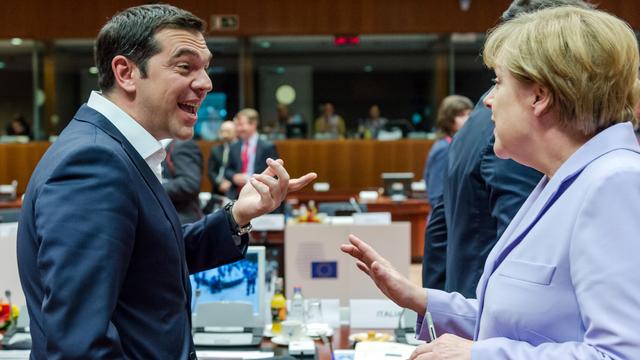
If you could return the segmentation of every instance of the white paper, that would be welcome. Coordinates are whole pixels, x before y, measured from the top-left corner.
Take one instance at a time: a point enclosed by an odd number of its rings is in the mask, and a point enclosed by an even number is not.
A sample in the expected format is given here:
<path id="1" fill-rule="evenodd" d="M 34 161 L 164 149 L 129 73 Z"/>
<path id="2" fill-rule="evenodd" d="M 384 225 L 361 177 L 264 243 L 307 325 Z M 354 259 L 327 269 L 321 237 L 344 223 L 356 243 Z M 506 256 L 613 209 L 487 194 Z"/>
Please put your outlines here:
<path id="1" fill-rule="evenodd" d="M 387 225 L 391 224 L 391 212 L 370 212 L 368 213 L 356 213 L 352 214 L 354 220 L 354 224 L 365 225 Z"/>
<path id="2" fill-rule="evenodd" d="M 391 360 L 408 359 L 411 354 L 415 350 L 415 346 L 403 344 L 387 342 L 365 342 L 367 341 L 357 343 L 355 349 L 355 355 L 354 360 Z"/>
<path id="3" fill-rule="evenodd" d="M 275 354 L 272 352 L 250 351 L 196 351 L 197 359 L 204 360 L 220 360 L 243 359 L 263 359 L 272 358 Z"/>

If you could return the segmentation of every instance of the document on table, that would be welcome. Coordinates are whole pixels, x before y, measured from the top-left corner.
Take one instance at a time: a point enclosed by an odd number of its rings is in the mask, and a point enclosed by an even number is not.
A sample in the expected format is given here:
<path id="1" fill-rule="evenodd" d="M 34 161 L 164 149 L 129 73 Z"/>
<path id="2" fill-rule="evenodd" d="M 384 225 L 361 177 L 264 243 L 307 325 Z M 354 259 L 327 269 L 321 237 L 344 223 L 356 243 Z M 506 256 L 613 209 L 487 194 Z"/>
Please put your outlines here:
<path id="1" fill-rule="evenodd" d="M 274 352 L 250 351 L 196 351 L 196 354 L 199 360 L 221 360 L 244 359 L 265 359 L 274 358 Z"/>
<path id="2" fill-rule="evenodd" d="M 365 342 L 367 341 L 357 343 L 355 349 L 355 356 L 354 360 L 397 360 L 408 359 L 414 350 L 415 346 L 397 343 L 387 342 Z"/>

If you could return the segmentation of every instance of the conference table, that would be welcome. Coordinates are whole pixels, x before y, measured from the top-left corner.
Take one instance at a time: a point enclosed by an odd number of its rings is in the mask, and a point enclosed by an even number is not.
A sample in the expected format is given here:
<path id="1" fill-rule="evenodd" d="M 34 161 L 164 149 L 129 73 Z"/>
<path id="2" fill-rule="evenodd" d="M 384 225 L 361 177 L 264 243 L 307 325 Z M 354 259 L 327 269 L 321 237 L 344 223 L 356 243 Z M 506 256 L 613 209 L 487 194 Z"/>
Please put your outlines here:
<path id="1" fill-rule="evenodd" d="M 339 349 L 351 349 L 353 346 L 349 339 L 350 334 L 364 332 L 372 329 L 352 329 L 348 326 L 343 326 L 334 330 L 334 335 L 329 339 L 331 344 L 318 340 L 315 341 L 316 351 L 315 357 L 307 356 L 304 357 L 298 356 L 293 357 L 303 359 L 328 360 L 333 360 L 332 354 L 332 350 Z M 274 344 L 269 339 L 265 337 L 260 345 L 258 349 L 254 348 L 243 348 L 242 351 L 253 351 L 258 350 L 266 352 L 273 352 L 275 356 L 283 356 L 288 355 L 288 347 Z M 224 348 L 205 348 L 200 350 L 228 350 Z M 392 333 L 392 330 L 379 330 L 376 332 L 383 332 Z M 0 358 L 3 358 L 1 352 L 3 349 L 0 343 Z M 26 359 L 26 357 L 17 357 L 14 359 Z"/>
<path id="2" fill-rule="evenodd" d="M 320 340 L 315 340 L 316 350 L 316 355 L 313 359 L 320 360 L 333 360 L 332 354 L 332 350 L 343 349 L 353 349 L 354 344 L 348 339 L 351 334 L 366 332 L 374 329 L 353 329 L 348 326 L 342 326 L 339 328 L 334 330 L 334 335 L 330 338 L 329 338 L 331 345 Z M 280 346 L 273 343 L 267 338 L 264 339 L 260 346 L 260 350 L 272 352 L 277 356 L 281 356 L 288 355 L 288 351 L 286 346 Z M 393 334 L 393 330 L 389 329 L 382 330 L 375 330 L 377 332 Z M 298 357 L 304 359 L 309 359 L 310 357 Z M 293 356 L 297 358 L 298 356 Z"/>

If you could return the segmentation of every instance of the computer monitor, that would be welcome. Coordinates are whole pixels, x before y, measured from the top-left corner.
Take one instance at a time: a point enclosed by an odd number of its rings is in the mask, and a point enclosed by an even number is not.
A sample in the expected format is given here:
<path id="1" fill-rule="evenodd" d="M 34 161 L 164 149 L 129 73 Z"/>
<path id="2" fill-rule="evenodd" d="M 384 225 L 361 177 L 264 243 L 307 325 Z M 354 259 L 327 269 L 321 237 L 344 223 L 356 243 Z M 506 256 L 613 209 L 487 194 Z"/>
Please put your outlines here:
<path id="1" fill-rule="evenodd" d="M 305 123 L 290 123 L 286 125 L 286 137 L 289 139 L 302 139 L 307 137 L 307 124 Z"/>
<path id="2" fill-rule="evenodd" d="M 264 324 L 265 318 L 265 246 L 249 246 L 245 258 L 236 262 L 194 274 L 190 276 L 192 291 L 192 309 L 196 310 L 196 305 L 213 302 L 246 302 L 252 304 L 254 316 L 259 324 Z"/>
<path id="3" fill-rule="evenodd" d="M 403 195 L 409 197 L 411 193 L 411 184 L 414 178 L 414 173 L 410 172 L 390 172 L 386 173 L 382 173 L 381 177 L 383 182 L 384 194 L 386 196 L 399 195 Z"/>

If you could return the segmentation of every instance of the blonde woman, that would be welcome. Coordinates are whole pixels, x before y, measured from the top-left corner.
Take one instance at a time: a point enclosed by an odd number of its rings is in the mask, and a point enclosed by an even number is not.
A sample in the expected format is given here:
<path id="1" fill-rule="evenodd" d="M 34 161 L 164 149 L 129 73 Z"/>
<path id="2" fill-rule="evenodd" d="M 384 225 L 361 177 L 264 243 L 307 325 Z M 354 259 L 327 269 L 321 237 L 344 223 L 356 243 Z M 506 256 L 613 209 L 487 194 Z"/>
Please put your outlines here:
<path id="1" fill-rule="evenodd" d="M 483 54 L 486 64 L 496 71 L 496 85 L 484 102 L 492 108 L 496 139 L 494 149 L 499 157 L 512 159 L 541 171 L 545 175 L 518 212 L 488 257 L 477 290 L 477 299 L 468 299 L 459 294 L 430 289 L 421 289 L 410 283 L 368 245 L 354 236 L 341 249 L 358 259 L 357 263 L 392 300 L 423 315 L 428 311 L 432 315 L 439 338 L 416 349 L 411 359 L 640 359 L 640 273 L 635 255 L 640 252 L 640 224 L 636 219 L 640 209 L 640 149 L 633 133 L 633 109 L 639 96 L 638 71 L 639 64 L 637 40 L 631 28 L 618 18 L 601 11 L 562 7 L 520 16 L 497 27 L 488 37 Z M 428 339 L 426 325 L 420 327 L 420 337 Z"/>

